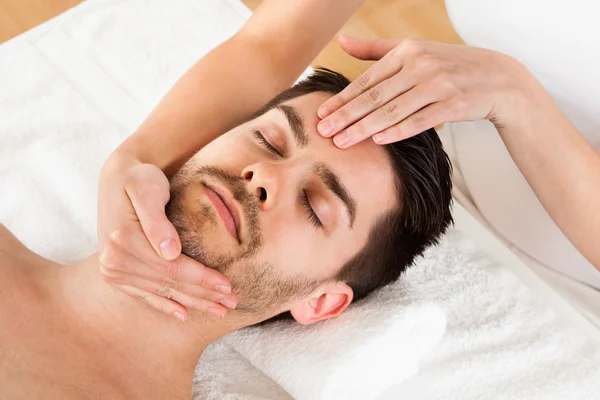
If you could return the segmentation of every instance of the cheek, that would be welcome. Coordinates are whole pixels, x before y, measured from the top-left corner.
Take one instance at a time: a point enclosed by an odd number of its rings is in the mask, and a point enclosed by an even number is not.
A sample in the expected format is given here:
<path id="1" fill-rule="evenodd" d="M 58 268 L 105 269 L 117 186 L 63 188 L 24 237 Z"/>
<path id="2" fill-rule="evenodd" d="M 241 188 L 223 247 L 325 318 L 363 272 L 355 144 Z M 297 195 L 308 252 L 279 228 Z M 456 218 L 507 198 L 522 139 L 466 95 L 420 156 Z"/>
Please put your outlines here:
<path id="1" fill-rule="evenodd" d="M 198 166 L 203 165 L 218 167 L 234 175 L 239 175 L 246 166 L 252 163 L 252 155 L 249 150 L 247 143 L 246 138 L 242 137 L 240 133 L 231 131 L 223 135 L 209 143 L 193 156 L 190 162 Z"/>
<path id="2" fill-rule="evenodd" d="M 293 215 L 293 211 L 288 212 L 284 211 L 264 213 L 261 217 L 261 228 L 264 239 L 262 254 L 265 258 L 279 269 L 283 276 L 288 277 L 307 273 L 311 270 L 305 266 L 309 263 L 314 263 L 315 260 L 310 259 L 310 255 L 318 244 L 314 232 L 310 232 L 310 228 L 300 225 Z"/>
<path id="3" fill-rule="evenodd" d="M 281 211 L 276 214 L 272 212 L 262 215 L 260 220 L 264 241 L 263 247 L 260 252 L 260 258 L 272 264 L 281 275 L 281 277 L 295 277 L 300 276 L 309 280 L 319 280 L 333 276 L 348 258 L 348 254 L 353 254 L 352 250 L 341 245 L 340 237 L 326 238 L 322 231 L 315 230 L 309 223 L 298 219 L 292 212 Z"/>

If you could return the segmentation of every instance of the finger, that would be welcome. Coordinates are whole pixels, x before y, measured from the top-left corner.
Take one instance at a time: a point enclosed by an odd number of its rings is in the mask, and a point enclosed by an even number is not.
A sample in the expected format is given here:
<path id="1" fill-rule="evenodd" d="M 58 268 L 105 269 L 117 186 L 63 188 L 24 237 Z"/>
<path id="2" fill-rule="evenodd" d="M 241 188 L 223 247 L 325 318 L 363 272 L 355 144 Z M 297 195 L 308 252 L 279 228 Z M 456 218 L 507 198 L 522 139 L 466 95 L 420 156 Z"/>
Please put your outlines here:
<path id="1" fill-rule="evenodd" d="M 187 319 L 188 315 L 186 308 L 175 301 L 150 293 L 144 292 L 137 288 L 124 285 L 116 285 L 120 290 L 135 299 L 143 301 L 150 306 L 163 313 L 174 317 L 183 322 Z"/>
<path id="2" fill-rule="evenodd" d="M 338 39 L 338 40 L 343 50 L 348 54 L 356 58 L 363 60 L 378 60 L 385 56 L 389 51 L 398 45 L 401 41 L 401 39 L 362 39 L 341 34 Z"/>
<path id="3" fill-rule="evenodd" d="M 133 184 L 125 188 L 139 221 L 145 235 L 157 254 L 166 260 L 171 260 L 175 258 L 180 254 L 181 248 L 179 237 L 175 228 L 166 216 L 165 207 L 169 199 L 169 184 L 166 178 L 158 180 L 154 174 L 152 178 L 152 183 L 145 181 L 143 177 L 136 179 Z"/>
<path id="4" fill-rule="evenodd" d="M 375 134 L 395 125 L 417 111 L 436 101 L 437 97 L 436 93 L 429 89 L 427 85 L 418 85 L 409 91 L 387 103 L 353 125 L 334 137 L 333 142 L 340 148 L 347 148 Z"/>
<path id="5" fill-rule="evenodd" d="M 381 132 L 374 135 L 373 140 L 380 145 L 392 143 L 412 137 L 429 129 L 447 122 L 455 122 L 456 118 L 452 118 L 449 112 L 449 105 L 445 102 L 439 102 L 430 105 L 418 111 L 394 126 L 388 128 Z"/>
<path id="6" fill-rule="evenodd" d="M 319 108 L 317 112 L 318 116 L 323 119 L 317 126 L 318 133 L 328 138 L 340 130 L 335 126 L 335 121 L 325 117 L 327 117 L 347 103 L 384 80 L 394 75 L 400 71 L 403 65 L 400 53 L 391 51 L 379 61 L 371 66 L 362 74 L 339 93 L 324 102 Z"/>
<path id="7" fill-rule="evenodd" d="M 148 286 L 152 284 L 152 288 L 168 288 L 176 290 L 190 296 L 207 300 L 215 303 L 219 303 L 225 306 L 234 309 L 237 305 L 236 295 L 232 293 L 226 295 L 217 291 L 207 290 L 202 287 L 180 282 L 161 275 L 132 257 L 128 261 L 127 272 L 112 268 L 105 260 L 103 256 L 100 268 L 102 276 L 104 280 L 112 284 L 134 286 L 141 290 L 149 291 Z M 142 282 L 144 286 L 136 286 Z"/>
<path id="8" fill-rule="evenodd" d="M 121 234 L 111 234 L 111 240 L 102 250 L 99 255 L 102 273 L 107 275 L 111 272 L 118 271 L 151 279 L 158 282 L 165 281 L 172 282 L 171 286 L 182 284 L 199 287 L 215 296 L 220 295 L 219 299 L 229 298 L 235 302 L 235 295 L 231 290 L 231 284 L 227 278 L 214 269 L 206 267 L 200 263 L 182 254 L 174 261 L 165 261 L 152 252 L 150 256 L 142 260 L 134 254 L 133 250 L 148 245 L 140 231 L 140 235 L 131 235 L 126 241 Z"/>
<path id="9" fill-rule="evenodd" d="M 325 119 L 332 121 L 335 127 L 333 132 L 337 133 L 390 101 L 411 89 L 414 85 L 415 78 L 405 74 L 403 70 L 378 84 L 358 96 L 331 114 Z"/>
<path id="10" fill-rule="evenodd" d="M 232 294 L 231 284 L 227 277 L 216 270 L 205 266 L 201 263 L 185 255 L 180 255 L 174 262 L 180 267 L 174 271 L 170 271 L 173 279 L 180 281 L 187 284 L 201 286 L 207 289 L 216 291 L 226 295 Z M 169 269 L 166 265 L 163 269 Z"/>
<path id="11" fill-rule="evenodd" d="M 162 311 L 162 309 L 156 306 L 163 307 L 167 304 L 161 299 L 172 300 L 187 308 L 187 310 L 193 309 L 205 313 L 211 314 L 220 318 L 224 317 L 228 311 L 223 305 L 200 298 L 193 297 L 174 289 L 162 286 L 150 281 L 137 277 L 133 276 L 129 279 L 134 285 L 124 285 L 131 291 L 137 293 L 139 298 L 148 303 L 152 306 Z"/>

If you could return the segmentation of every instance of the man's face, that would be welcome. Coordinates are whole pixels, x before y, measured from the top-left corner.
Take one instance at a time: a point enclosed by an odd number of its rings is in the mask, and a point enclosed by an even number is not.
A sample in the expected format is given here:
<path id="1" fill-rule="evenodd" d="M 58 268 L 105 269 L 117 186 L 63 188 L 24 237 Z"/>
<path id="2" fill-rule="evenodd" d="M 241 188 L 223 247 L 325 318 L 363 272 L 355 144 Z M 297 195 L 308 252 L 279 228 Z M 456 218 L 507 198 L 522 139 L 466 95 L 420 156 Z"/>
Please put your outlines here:
<path id="1" fill-rule="evenodd" d="M 171 183 L 172 193 L 166 212 L 180 233 L 184 253 L 225 274 L 231 281 L 238 298 L 238 310 L 248 311 L 266 318 L 287 310 L 292 303 L 310 295 L 315 288 L 331 279 L 366 243 L 371 229 L 379 216 L 397 206 L 393 175 L 385 150 L 369 139 L 346 150 L 339 150 L 331 140 L 320 137 L 316 131 L 318 106 L 331 95 L 318 92 L 293 99 L 257 118 L 237 127 L 210 143 L 189 160 L 173 178 Z"/>

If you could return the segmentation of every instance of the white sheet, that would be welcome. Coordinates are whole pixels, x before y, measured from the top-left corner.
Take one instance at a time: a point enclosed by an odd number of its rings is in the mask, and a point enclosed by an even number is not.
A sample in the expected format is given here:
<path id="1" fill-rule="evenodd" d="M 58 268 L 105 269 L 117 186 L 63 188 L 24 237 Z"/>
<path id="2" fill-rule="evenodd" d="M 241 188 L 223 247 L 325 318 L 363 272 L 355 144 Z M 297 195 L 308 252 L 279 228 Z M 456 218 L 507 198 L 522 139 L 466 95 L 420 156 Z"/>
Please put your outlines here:
<path id="1" fill-rule="evenodd" d="M 547 284 L 571 304 L 595 326 L 600 329 L 600 291 L 584 283 L 577 281 L 570 276 L 566 276 L 552 269 L 525 253 L 509 241 L 489 223 L 475 204 L 464 178 L 462 171 L 463 166 L 459 159 L 454 139 L 455 135 L 463 133 L 461 129 L 465 127 L 473 130 L 474 125 L 458 123 L 460 124 L 447 124 L 438 131 L 452 162 L 454 169 L 453 181 L 454 185 L 454 195 L 457 201 L 487 229 L 493 236 L 497 238 L 509 249 L 528 267 Z M 518 275 L 521 269 L 516 269 L 514 273 Z M 595 277 L 587 276 L 587 278 L 596 279 Z"/>
<path id="2" fill-rule="evenodd" d="M 96 250 L 95 214 L 98 174 L 103 160 L 141 121 L 150 108 L 180 75 L 200 56 L 240 27 L 249 13 L 236 1 L 205 0 L 99 1 L 85 3 L 39 28 L 0 46 L 0 220 L 30 247 L 42 255 L 63 262 L 80 259 Z M 445 307 L 450 316 L 447 335 L 438 349 L 423 363 L 417 376 L 388 392 L 387 397 L 463 399 L 496 397 L 531 398 L 572 397 L 595 398 L 599 384 L 589 372 L 598 367 L 598 332 L 498 242 L 462 208 L 456 207 L 457 229 L 470 235 L 476 242 L 476 246 L 459 234 L 450 235 L 442 245 L 443 252 L 431 251 L 424 268 L 430 272 L 429 279 L 413 279 L 418 268 L 406 275 L 406 285 L 417 296 L 429 297 Z M 279 388 L 223 345 L 215 344 L 199 364 L 205 374 L 195 378 L 202 384 L 195 389 L 211 389 L 196 398 L 286 398 Z M 452 275 L 461 264 L 449 263 L 443 254 L 452 254 L 470 264 L 469 285 L 461 285 Z M 466 301 L 475 286 L 484 293 L 497 293 L 497 301 L 473 299 L 469 306 L 453 301 L 453 296 Z M 530 334 L 525 337 L 503 328 L 507 321 Z M 491 263 L 480 255 L 483 248 L 500 258 Z M 512 359 L 521 361 L 520 366 L 508 363 Z M 552 377 L 552 382 L 542 380 L 543 376 Z"/>

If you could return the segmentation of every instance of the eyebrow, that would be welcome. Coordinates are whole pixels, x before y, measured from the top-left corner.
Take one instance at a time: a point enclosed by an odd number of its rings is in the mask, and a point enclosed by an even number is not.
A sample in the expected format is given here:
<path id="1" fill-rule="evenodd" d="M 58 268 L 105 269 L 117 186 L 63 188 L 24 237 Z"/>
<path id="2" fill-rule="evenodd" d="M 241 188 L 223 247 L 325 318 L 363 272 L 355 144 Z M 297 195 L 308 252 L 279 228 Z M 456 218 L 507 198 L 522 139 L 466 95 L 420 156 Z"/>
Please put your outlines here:
<path id="1" fill-rule="evenodd" d="M 327 164 L 320 162 L 313 164 L 313 171 L 323 182 L 329 190 L 333 192 L 344 204 L 350 219 L 350 228 L 352 229 L 356 214 L 356 202 L 347 189 L 342 183 L 338 176 L 331 170 Z"/>
<path id="2" fill-rule="evenodd" d="M 305 130 L 303 122 L 298 113 L 292 106 L 285 105 L 279 104 L 275 108 L 280 111 L 284 114 L 292 131 L 295 142 L 297 147 L 301 149 L 307 145 L 308 141 L 308 136 Z"/>

